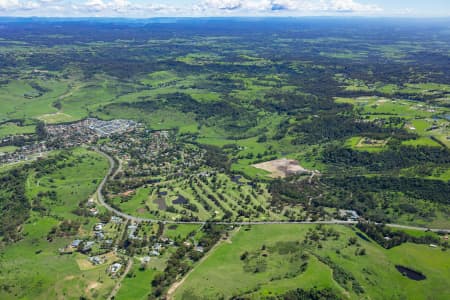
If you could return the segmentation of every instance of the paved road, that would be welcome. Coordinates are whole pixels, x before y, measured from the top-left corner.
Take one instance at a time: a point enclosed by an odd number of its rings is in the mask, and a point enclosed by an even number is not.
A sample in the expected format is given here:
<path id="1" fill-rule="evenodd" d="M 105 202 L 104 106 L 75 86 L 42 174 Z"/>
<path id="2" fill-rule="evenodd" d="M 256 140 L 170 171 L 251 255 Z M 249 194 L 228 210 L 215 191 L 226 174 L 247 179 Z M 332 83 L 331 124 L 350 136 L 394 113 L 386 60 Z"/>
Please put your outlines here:
<path id="1" fill-rule="evenodd" d="M 411 226 L 396 224 L 385 224 L 386 226 L 394 228 L 404 229 L 408 229 L 422 231 L 442 232 L 450 233 L 450 229 L 441 229 L 431 228 L 419 227 Z"/>
<path id="2" fill-rule="evenodd" d="M 105 201 L 102 192 L 104 186 L 111 175 L 115 167 L 115 162 L 112 157 L 98 149 L 96 149 L 97 152 L 107 158 L 110 164 L 110 167 L 107 175 L 103 179 L 97 189 L 97 197 L 100 204 L 108 210 L 116 215 L 128 220 L 139 223 L 142 222 L 161 222 L 165 224 L 204 224 L 207 222 L 201 221 L 180 221 L 162 220 L 138 217 L 124 213 L 112 207 L 107 203 Z M 230 222 L 217 221 L 209 222 L 211 223 L 223 225 L 258 225 L 281 224 L 333 224 L 350 225 L 359 223 L 355 221 L 332 220 L 330 221 L 270 221 L 238 222 L 228 221 Z M 445 232 L 450 233 L 450 229 L 433 229 L 422 227 L 418 227 L 395 224 L 386 224 L 386 226 L 394 228 L 418 230 L 422 231 Z"/>
<path id="3" fill-rule="evenodd" d="M 118 162 L 119 162 L 119 166 L 118 167 L 114 173 L 111 177 L 111 178 L 115 179 L 118 174 L 118 173 L 122 171 L 122 164 L 123 166 L 122 160 L 119 159 Z"/>

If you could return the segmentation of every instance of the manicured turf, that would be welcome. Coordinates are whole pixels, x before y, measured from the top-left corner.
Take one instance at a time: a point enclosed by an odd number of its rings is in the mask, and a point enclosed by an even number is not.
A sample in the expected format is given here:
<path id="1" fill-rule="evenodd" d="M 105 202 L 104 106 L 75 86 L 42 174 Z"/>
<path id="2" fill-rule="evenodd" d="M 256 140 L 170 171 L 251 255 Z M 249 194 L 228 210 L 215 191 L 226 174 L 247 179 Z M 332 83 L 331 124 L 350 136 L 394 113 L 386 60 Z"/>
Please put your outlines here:
<path id="1" fill-rule="evenodd" d="M 197 217 L 201 220 L 205 220 L 212 219 L 221 220 L 227 210 L 230 214 L 229 219 L 248 220 L 286 219 L 286 217 L 280 214 L 271 212 L 268 208 L 270 196 L 267 191 L 267 185 L 263 183 L 259 184 L 258 193 L 253 187 L 251 182 L 241 176 L 235 178 L 221 173 L 205 178 L 198 177 L 194 179 L 192 186 L 187 179 L 173 180 L 159 184 L 160 192 L 165 192 L 165 195 L 160 195 L 155 187 L 151 188 L 141 187 L 135 190 L 133 195 L 125 198 L 119 196 L 113 197 L 113 203 L 119 207 L 122 211 L 133 215 L 151 218 L 173 219 L 178 219 L 187 213 Z M 180 204 L 172 203 L 180 196 L 182 196 L 198 208 L 195 211 Z M 167 207 L 174 207 L 176 211 L 168 210 Z M 218 205 L 211 199 L 217 199 Z M 239 212 L 244 213 L 239 216 Z M 170 185 L 170 189 L 166 188 Z"/>

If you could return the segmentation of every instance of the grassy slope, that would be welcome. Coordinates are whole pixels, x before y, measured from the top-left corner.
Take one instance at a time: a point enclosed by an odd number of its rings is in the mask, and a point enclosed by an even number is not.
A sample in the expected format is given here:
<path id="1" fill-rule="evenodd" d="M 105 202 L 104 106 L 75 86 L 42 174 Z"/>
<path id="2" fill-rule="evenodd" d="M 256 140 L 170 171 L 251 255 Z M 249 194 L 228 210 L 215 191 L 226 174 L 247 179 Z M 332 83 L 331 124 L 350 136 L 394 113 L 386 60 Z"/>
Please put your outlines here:
<path id="1" fill-rule="evenodd" d="M 67 218 L 73 218 L 71 211 L 77 207 L 79 202 L 85 199 L 94 192 L 98 184 L 108 169 L 108 163 L 101 155 L 79 148 L 73 151 L 73 158 L 66 162 L 67 166 L 41 178 L 35 178 L 34 173 L 29 177 L 26 184 L 28 196 L 32 198 L 40 192 L 55 190 L 57 194 L 57 203 L 48 203 L 53 214 Z M 76 163 L 72 166 L 67 165 L 81 157 L 83 158 L 81 163 Z"/>
<path id="2" fill-rule="evenodd" d="M 78 299 L 82 294 L 102 300 L 112 287 L 113 281 L 105 275 L 106 265 L 97 267 L 87 271 L 80 271 L 76 262 L 77 255 L 59 256 L 58 249 L 67 245 L 73 238 L 57 238 L 51 243 L 46 240 L 47 235 L 51 228 L 59 223 L 54 217 L 43 217 L 33 212 L 31 217 L 24 226 L 24 239 L 19 242 L 4 248 L 0 255 L 0 282 L 5 286 L 9 287 L 9 293 L 4 288 L 0 290 L 0 299 L 20 298 L 29 299 Z M 72 167 L 67 166 L 40 179 L 38 187 L 32 175 L 27 182 L 28 195 L 32 196 L 39 192 L 51 189 L 47 184 L 49 179 L 55 180 L 59 205 L 52 205 L 51 212 L 59 217 L 74 219 L 79 218 L 69 212 L 77 206 L 79 201 L 86 200 L 96 187 L 92 182 L 93 179 L 100 180 L 106 172 L 108 164 L 104 158 L 95 153 L 82 149 L 76 149 L 68 161 L 74 161 L 81 156 L 85 157 L 81 163 L 77 163 Z M 93 285 L 99 278 L 102 283 L 94 290 L 90 291 L 89 285 Z M 40 249 L 41 253 L 35 254 Z M 66 179 L 60 179 L 64 175 Z M 78 174 L 85 174 L 79 177 Z"/>
<path id="3" fill-rule="evenodd" d="M 422 245 L 406 244 L 387 251 L 373 242 L 366 242 L 358 237 L 358 242 L 367 250 L 367 256 L 354 256 L 355 247 L 346 247 L 348 238 L 356 235 L 350 228 L 339 226 L 333 227 L 341 233 L 339 241 L 322 242 L 323 248 L 314 250 L 315 254 L 322 256 L 330 256 L 332 260 L 354 275 L 366 291 L 366 295 L 373 299 L 403 298 L 408 299 L 446 299 L 445 295 L 448 291 L 450 258 L 449 253 Z M 291 241 L 302 240 L 309 226 L 283 225 L 255 226 L 249 231 L 242 230 L 232 239 L 232 243 L 225 244 L 215 251 L 211 257 L 197 268 L 179 289 L 176 294 L 176 299 L 182 299 L 185 292 L 194 290 L 197 295 L 209 297 L 220 295 L 230 296 L 236 293 L 248 292 L 257 289 L 253 295 L 256 299 L 261 294 L 278 293 L 288 289 L 317 287 L 329 287 L 343 291 L 332 278 L 330 269 L 312 257 L 306 272 L 294 278 L 284 280 L 270 281 L 270 272 L 253 274 L 244 272 L 240 256 L 245 251 L 254 251 L 261 248 L 262 244 L 271 245 L 280 241 Z M 416 282 L 404 277 L 394 269 L 395 264 L 400 264 L 420 270 L 427 276 L 427 280 Z M 350 291 L 349 296 L 354 299 L 361 298 Z M 342 254 L 335 253 L 338 248 Z"/>
<path id="4" fill-rule="evenodd" d="M 147 268 L 146 270 L 139 270 L 139 264 L 136 260 L 131 271 L 130 270 L 131 277 L 126 276 L 121 283 L 121 287 L 115 298 L 115 299 L 120 300 L 126 300 L 130 299 L 137 300 L 146 300 L 151 290 L 151 284 L 150 284 L 157 272 L 157 271 L 151 268 Z"/>
<path id="5" fill-rule="evenodd" d="M 0 125 L 0 138 L 7 136 L 14 135 L 25 134 L 34 133 L 35 131 L 35 127 L 34 125 L 22 126 L 17 126 L 16 124 L 12 123 L 7 123 Z"/>

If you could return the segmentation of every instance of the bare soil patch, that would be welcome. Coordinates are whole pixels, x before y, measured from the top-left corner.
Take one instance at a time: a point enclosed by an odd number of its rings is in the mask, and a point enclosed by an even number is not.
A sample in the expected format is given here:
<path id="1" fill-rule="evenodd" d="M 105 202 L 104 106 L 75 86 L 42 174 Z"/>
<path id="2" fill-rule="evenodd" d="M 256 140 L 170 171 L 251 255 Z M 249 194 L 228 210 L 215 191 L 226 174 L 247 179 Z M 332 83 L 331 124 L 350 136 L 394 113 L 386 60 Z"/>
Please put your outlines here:
<path id="1" fill-rule="evenodd" d="M 385 147 L 389 140 L 377 140 L 364 137 L 364 138 L 361 139 L 356 146 L 357 147 L 361 148 L 364 147 Z"/>
<path id="2" fill-rule="evenodd" d="M 165 211 L 167 209 L 167 205 L 164 198 L 160 197 L 159 197 L 154 200 L 154 203 L 158 205 L 158 209 L 161 210 Z"/>
<path id="3" fill-rule="evenodd" d="M 147 211 L 147 209 L 143 207 L 139 208 L 137 210 L 138 215 L 139 214 L 145 214 Z"/>
<path id="4" fill-rule="evenodd" d="M 99 282 L 95 282 L 93 281 L 89 283 L 85 290 L 85 293 L 90 294 L 91 294 L 92 289 L 93 290 L 95 290 L 99 288 L 101 284 Z"/>
<path id="5" fill-rule="evenodd" d="M 120 194 L 121 196 L 125 196 L 125 197 L 133 195 L 135 192 L 134 190 L 129 190 Z"/>
<path id="6" fill-rule="evenodd" d="M 290 159 L 283 158 L 279 159 L 265 162 L 262 163 L 254 164 L 253 167 L 267 171 L 271 173 L 269 177 L 278 178 L 283 178 L 290 175 L 301 174 L 301 173 L 310 174 L 314 172 L 302 167 L 298 162 L 298 161 Z"/>

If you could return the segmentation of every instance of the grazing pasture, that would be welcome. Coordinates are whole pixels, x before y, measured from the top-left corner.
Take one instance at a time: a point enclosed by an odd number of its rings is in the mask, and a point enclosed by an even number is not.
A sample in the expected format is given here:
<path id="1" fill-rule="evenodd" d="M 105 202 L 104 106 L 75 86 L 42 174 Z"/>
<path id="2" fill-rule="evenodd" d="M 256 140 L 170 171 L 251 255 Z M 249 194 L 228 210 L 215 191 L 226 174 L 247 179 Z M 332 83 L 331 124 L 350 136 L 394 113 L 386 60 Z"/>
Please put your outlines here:
<path id="1" fill-rule="evenodd" d="M 315 286 L 319 288 L 330 288 L 345 298 L 357 299 L 368 297 L 375 299 L 383 299 L 393 297 L 424 299 L 431 297 L 435 299 L 444 299 L 448 289 L 445 278 L 449 276 L 449 253 L 424 245 L 406 244 L 387 250 L 378 245 L 373 241 L 360 238 L 354 228 L 342 226 L 324 226 L 319 228 L 314 225 L 257 225 L 249 227 L 242 227 L 229 243 L 224 243 L 211 254 L 206 261 L 199 264 L 176 291 L 175 299 L 189 299 L 193 297 L 219 297 L 245 296 L 253 299 L 280 294 L 288 290 L 298 288 L 309 289 Z M 420 271 L 427 276 L 426 280 L 417 282 L 401 275 L 394 267 L 399 264 Z M 305 260 L 307 264 L 305 271 L 292 269 L 298 263 L 302 264 L 302 254 L 308 256 Z M 353 283 L 342 281 L 343 276 L 354 277 Z M 321 232 L 334 232 L 329 237 L 321 238 Z M 337 272 L 341 274 L 337 279 L 332 274 Z M 315 234 L 320 235 L 316 241 Z M 338 270 L 334 264 L 340 265 Z M 305 237 L 308 242 L 303 244 Z M 273 249 L 285 249 L 278 251 Z"/>

